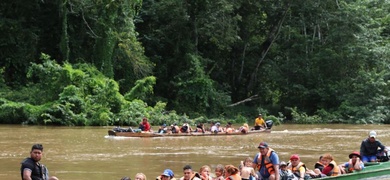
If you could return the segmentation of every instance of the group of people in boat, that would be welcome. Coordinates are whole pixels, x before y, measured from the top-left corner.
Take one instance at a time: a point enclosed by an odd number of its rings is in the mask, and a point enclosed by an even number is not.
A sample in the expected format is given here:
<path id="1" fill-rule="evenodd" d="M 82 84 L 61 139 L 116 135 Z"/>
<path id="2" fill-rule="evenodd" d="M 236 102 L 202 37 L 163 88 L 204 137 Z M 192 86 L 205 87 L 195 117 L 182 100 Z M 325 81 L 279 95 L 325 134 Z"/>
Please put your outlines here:
<path id="1" fill-rule="evenodd" d="M 159 127 L 158 132 L 159 133 L 184 133 L 199 132 L 203 133 L 207 132 L 216 133 L 230 133 L 237 132 L 246 133 L 251 130 L 256 130 L 269 129 L 271 128 L 273 124 L 272 120 L 268 120 L 267 122 L 262 118 L 262 114 L 259 114 L 255 121 L 253 128 L 250 129 L 248 124 L 244 123 L 243 125 L 238 128 L 233 127 L 231 122 L 229 122 L 224 126 L 220 126 L 222 125 L 218 122 L 211 122 L 209 127 L 205 127 L 205 123 L 198 123 L 193 127 L 187 122 L 183 123 L 180 127 L 177 123 L 174 123 L 169 126 L 166 125 L 168 124 L 163 124 Z M 139 131 L 146 132 L 154 132 L 151 128 L 151 126 L 146 117 L 145 116 L 139 126 Z"/>
<path id="2" fill-rule="evenodd" d="M 231 165 L 223 165 L 219 164 L 215 167 L 213 176 L 210 166 L 206 165 L 202 166 L 198 172 L 194 171 L 190 165 L 183 166 L 183 176 L 177 179 L 182 180 L 296 180 L 320 178 L 330 176 L 338 176 L 342 174 L 351 173 L 364 170 L 364 163 L 381 161 L 380 157 L 384 154 L 388 158 L 387 152 L 388 150 L 380 141 L 376 139 L 377 135 L 375 131 L 371 131 L 366 139 L 361 142 L 360 152 L 354 151 L 348 155 L 349 161 L 338 165 L 332 155 L 328 153 L 322 155 L 315 164 L 313 169 L 307 167 L 298 154 L 292 154 L 290 157 L 288 162 L 280 161 L 277 152 L 270 148 L 267 142 L 262 142 L 258 145 L 259 153 L 256 154 L 253 159 L 249 156 L 245 160 L 241 161 L 238 167 Z M 156 180 L 176 180 L 174 173 L 171 169 L 165 169 L 163 173 L 156 178 Z M 146 176 L 143 174 L 141 179 L 136 176 L 136 180 L 142 180 L 146 180 Z M 129 176 L 121 179 L 124 180 L 130 180 Z"/>

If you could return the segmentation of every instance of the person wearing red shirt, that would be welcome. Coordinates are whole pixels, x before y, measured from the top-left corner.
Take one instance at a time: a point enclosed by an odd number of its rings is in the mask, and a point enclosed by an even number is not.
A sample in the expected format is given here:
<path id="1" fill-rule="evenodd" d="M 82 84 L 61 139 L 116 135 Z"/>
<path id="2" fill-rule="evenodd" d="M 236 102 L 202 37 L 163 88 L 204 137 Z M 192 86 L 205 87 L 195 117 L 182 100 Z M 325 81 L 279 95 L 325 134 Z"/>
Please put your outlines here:
<path id="1" fill-rule="evenodd" d="M 143 131 L 150 131 L 151 127 L 149 123 L 147 118 L 145 116 L 142 120 L 142 122 L 140 124 L 139 129 L 141 129 Z"/>

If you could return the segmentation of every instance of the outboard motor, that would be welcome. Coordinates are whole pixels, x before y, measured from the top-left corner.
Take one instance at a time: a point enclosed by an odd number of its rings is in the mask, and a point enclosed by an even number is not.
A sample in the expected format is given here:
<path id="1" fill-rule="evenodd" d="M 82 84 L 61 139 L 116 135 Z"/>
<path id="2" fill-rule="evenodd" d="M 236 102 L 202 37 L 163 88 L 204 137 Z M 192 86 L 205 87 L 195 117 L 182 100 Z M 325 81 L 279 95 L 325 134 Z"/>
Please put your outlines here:
<path id="1" fill-rule="evenodd" d="M 267 129 L 271 129 L 273 125 L 273 121 L 271 120 L 266 120 L 266 122 L 265 122 L 267 126 Z"/>

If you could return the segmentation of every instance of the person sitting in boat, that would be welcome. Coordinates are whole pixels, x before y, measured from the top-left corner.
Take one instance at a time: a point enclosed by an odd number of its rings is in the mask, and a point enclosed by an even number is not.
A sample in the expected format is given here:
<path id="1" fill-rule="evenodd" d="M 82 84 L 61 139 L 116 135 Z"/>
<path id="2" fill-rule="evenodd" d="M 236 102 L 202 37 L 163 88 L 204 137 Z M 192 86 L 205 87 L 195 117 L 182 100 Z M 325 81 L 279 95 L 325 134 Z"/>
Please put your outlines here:
<path id="1" fill-rule="evenodd" d="M 177 127 L 177 123 L 173 123 L 171 126 L 170 131 L 172 133 L 179 133 L 180 131 L 180 129 L 178 125 Z"/>
<path id="2" fill-rule="evenodd" d="M 193 171 L 191 166 L 189 165 L 185 165 L 183 168 L 183 170 L 184 176 L 179 179 L 180 180 L 201 180 L 200 177 L 199 173 Z"/>
<path id="3" fill-rule="evenodd" d="M 222 129 L 219 122 L 215 123 L 211 128 L 211 132 L 214 133 L 222 132 Z"/>
<path id="4" fill-rule="evenodd" d="M 201 175 L 201 180 L 212 180 L 212 178 L 210 174 L 211 168 L 207 165 L 205 165 L 201 167 L 199 171 L 200 177 Z"/>
<path id="5" fill-rule="evenodd" d="M 376 139 L 377 134 L 375 131 L 371 131 L 369 134 L 368 138 L 362 141 L 360 148 L 360 154 L 362 158 L 363 163 L 370 162 L 377 162 L 377 157 L 378 151 L 380 153 L 384 152 L 387 153 L 387 149 L 386 148 L 380 141 Z M 380 148 L 379 151 L 378 150 L 378 148 Z"/>
<path id="6" fill-rule="evenodd" d="M 314 168 L 315 169 L 319 169 L 319 171 L 322 171 L 324 168 L 324 163 L 323 165 L 321 161 L 322 159 L 322 154 L 319 158 L 319 160 L 315 163 Z"/>
<path id="7" fill-rule="evenodd" d="M 147 178 L 145 174 L 143 173 L 137 173 L 135 176 L 135 180 L 147 180 Z"/>
<path id="8" fill-rule="evenodd" d="M 224 173 L 224 166 L 222 164 L 218 164 L 215 168 L 214 173 L 216 177 L 213 178 L 213 180 L 225 180 Z"/>
<path id="9" fill-rule="evenodd" d="M 227 122 L 229 123 L 227 124 L 225 129 L 224 132 L 229 133 L 233 133 L 234 132 L 234 128 L 232 127 L 232 123 L 231 122 Z"/>
<path id="10" fill-rule="evenodd" d="M 317 178 L 329 176 L 337 176 L 340 174 L 340 170 L 333 158 L 333 156 L 329 154 L 324 154 L 321 159 L 321 163 L 324 165 L 324 169 L 321 171 L 318 169 L 312 170 L 308 170 L 307 173 L 313 178 Z"/>
<path id="11" fill-rule="evenodd" d="M 162 133 L 167 133 L 168 129 L 166 125 L 167 124 L 163 124 L 163 125 L 159 127 L 158 133 L 164 134 Z"/>
<path id="12" fill-rule="evenodd" d="M 258 130 L 266 128 L 267 126 L 263 118 L 262 119 L 262 114 L 259 114 L 257 118 L 255 120 L 254 130 Z"/>
<path id="13" fill-rule="evenodd" d="M 291 171 L 292 170 L 287 169 L 287 163 L 285 161 L 281 161 L 279 166 L 279 170 L 280 180 L 291 180 L 296 179 L 296 178 Z"/>
<path id="14" fill-rule="evenodd" d="M 161 175 L 156 178 L 156 180 L 176 180 L 176 178 L 174 178 L 174 174 L 172 170 L 170 169 L 165 169 L 163 173 Z"/>
<path id="15" fill-rule="evenodd" d="M 142 120 L 142 122 L 140 124 L 139 129 L 141 129 L 141 131 L 145 131 L 149 132 L 151 128 L 151 127 L 149 123 L 147 118 L 145 116 Z"/>
<path id="16" fill-rule="evenodd" d="M 196 129 L 195 132 L 200 132 L 205 133 L 204 123 L 203 125 L 203 123 L 199 123 L 196 125 Z"/>
<path id="17" fill-rule="evenodd" d="M 244 133 L 248 133 L 249 129 L 249 125 L 246 123 L 244 123 L 243 126 L 242 125 L 239 129 L 239 132 Z"/>
<path id="18" fill-rule="evenodd" d="M 343 164 L 339 165 L 340 170 L 341 174 L 351 173 L 357 171 L 363 170 L 364 168 L 364 164 L 361 160 L 361 157 L 359 152 L 355 151 L 350 154 L 349 155 L 350 160 L 347 162 Z"/>
<path id="19" fill-rule="evenodd" d="M 184 123 L 180 129 L 180 132 L 183 133 L 190 133 L 192 131 L 190 125 L 188 123 Z"/>
<path id="20" fill-rule="evenodd" d="M 241 161 L 240 166 L 241 166 L 240 171 L 241 176 L 242 180 L 248 180 L 257 179 L 258 177 L 258 176 L 253 167 L 253 163 L 252 165 L 253 159 L 251 157 L 247 157 L 244 161 Z"/>
<path id="21" fill-rule="evenodd" d="M 288 164 L 287 169 L 289 169 L 294 175 L 296 177 L 299 179 L 305 179 L 306 171 L 307 170 L 306 166 L 303 162 L 302 163 L 298 154 L 293 154 L 292 156 L 291 154 L 290 160 Z M 307 177 L 306 179 L 308 179 Z"/>
<path id="22" fill-rule="evenodd" d="M 232 165 L 226 165 L 225 168 L 225 180 L 242 180 L 242 177 L 240 176 L 240 172 L 238 168 Z"/>

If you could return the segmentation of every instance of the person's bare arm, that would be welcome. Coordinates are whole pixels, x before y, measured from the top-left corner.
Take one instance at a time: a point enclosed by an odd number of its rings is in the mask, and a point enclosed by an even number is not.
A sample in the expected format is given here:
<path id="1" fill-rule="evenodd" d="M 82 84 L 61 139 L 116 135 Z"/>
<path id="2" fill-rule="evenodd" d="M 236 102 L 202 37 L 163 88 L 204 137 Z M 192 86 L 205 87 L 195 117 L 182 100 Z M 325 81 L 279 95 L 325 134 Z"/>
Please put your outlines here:
<path id="1" fill-rule="evenodd" d="M 275 165 L 273 165 L 273 166 L 275 170 L 275 178 L 276 180 L 280 180 L 279 169 L 279 165 L 277 164 Z"/>
<path id="2" fill-rule="evenodd" d="M 32 180 L 31 177 L 31 171 L 30 171 L 26 169 L 24 169 L 23 172 L 23 180 Z"/>

